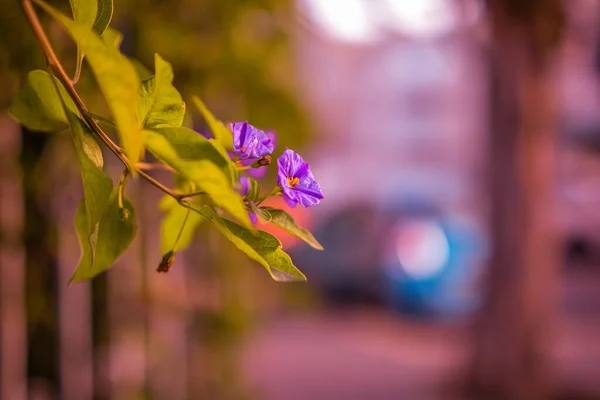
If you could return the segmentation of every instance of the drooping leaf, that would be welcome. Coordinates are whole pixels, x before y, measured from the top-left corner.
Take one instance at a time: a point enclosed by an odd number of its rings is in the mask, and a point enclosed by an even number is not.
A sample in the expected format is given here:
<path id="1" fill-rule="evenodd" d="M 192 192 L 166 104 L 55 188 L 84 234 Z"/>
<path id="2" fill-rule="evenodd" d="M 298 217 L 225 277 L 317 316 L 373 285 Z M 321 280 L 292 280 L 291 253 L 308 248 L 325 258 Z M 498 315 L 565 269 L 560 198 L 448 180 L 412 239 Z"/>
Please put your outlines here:
<path id="1" fill-rule="evenodd" d="M 96 18 L 93 27 L 94 31 L 101 36 L 109 26 L 112 18 L 113 12 L 113 0 L 97 0 L 98 10 L 97 8 Z"/>
<path id="2" fill-rule="evenodd" d="M 138 119 L 143 127 L 150 128 L 170 126 L 175 127 L 181 127 L 185 113 L 185 104 L 182 100 L 180 93 L 175 88 L 172 84 L 173 78 L 173 73 L 171 65 L 165 61 L 157 54 L 155 54 L 155 75 L 143 81 L 140 89 L 140 93 L 138 105 Z"/>
<path id="3" fill-rule="evenodd" d="M 289 282 L 306 281 L 306 276 L 299 270 L 294 265 L 288 254 L 283 251 L 281 243 L 275 236 L 263 231 L 252 231 L 234 222 L 218 216 L 214 210 L 208 206 L 196 207 L 189 205 L 193 210 L 199 213 L 212 222 L 221 233 L 252 259 L 264 266 L 274 280 L 282 282 Z"/>
<path id="4" fill-rule="evenodd" d="M 232 187 L 230 180 L 221 169 L 211 161 L 206 159 L 195 161 L 187 161 L 182 159 L 164 136 L 154 131 L 146 131 L 146 145 L 149 151 L 165 163 L 190 180 L 195 183 L 199 191 L 206 192 L 219 207 L 221 207 L 246 226 L 253 227 L 246 211 L 241 197 Z"/>
<path id="5" fill-rule="evenodd" d="M 109 198 L 113 189 L 113 182 L 103 170 L 103 157 L 100 148 L 85 123 L 69 111 L 67 113 L 70 122 L 82 177 L 82 181 L 85 203 L 85 209 L 88 231 L 87 236 L 91 252 L 91 257 L 93 258 L 97 240 L 99 222 L 105 212 L 109 202 Z"/>
<path id="6" fill-rule="evenodd" d="M 266 211 L 270 214 L 271 218 L 270 222 L 283 229 L 287 232 L 310 245 L 312 247 L 319 250 L 323 250 L 323 247 L 309 231 L 297 225 L 297 224 L 291 215 L 286 212 L 286 211 L 270 207 L 261 207 L 262 210 Z"/>
<path id="7" fill-rule="evenodd" d="M 84 27 L 91 30 L 96 20 L 98 9 L 98 0 L 70 0 L 71 7 L 74 21 Z M 73 81 L 78 81 L 81 71 L 82 63 L 85 53 L 81 46 L 78 43 L 77 50 L 77 58 L 76 69 Z"/>
<path id="8" fill-rule="evenodd" d="M 98 224 L 97 241 L 94 254 L 89 244 L 85 239 L 89 229 L 86 216 L 87 205 L 85 199 L 80 202 L 75 219 L 76 228 L 82 251 L 82 256 L 75 272 L 70 281 L 75 282 L 88 280 L 109 269 L 126 248 L 131 244 L 136 232 L 135 211 L 132 205 L 127 199 L 123 199 L 123 204 L 128 213 L 128 218 L 122 218 L 118 202 L 117 189 L 115 188 L 110 195 L 108 207 Z"/>
<path id="9" fill-rule="evenodd" d="M 76 107 L 67 94 L 65 89 L 56 79 L 53 84 L 53 77 L 45 71 L 41 70 L 35 70 L 28 73 L 26 84 L 14 98 L 9 110 L 12 116 L 29 129 L 35 131 L 56 131 L 64 129 L 68 126 L 68 121 L 65 113 L 57 89 L 57 85 L 62 94 L 68 108 L 75 113 L 77 113 Z"/>
<path id="10" fill-rule="evenodd" d="M 204 159 L 209 160 L 222 169 L 233 183 L 235 166 L 226 153 L 223 155 L 221 145 L 213 140 L 209 140 L 198 133 L 190 129 L 182 127 L 177 128 L 173 127 L 167 127 L 154 130 L 167 139 L 180 157 L 185 160 L 200 160 Z"/>
<path id="11" fill-rule="evenodd" d="M 101 90 L 110 108 L 117 126 L 121 143 L 132 164 L 138 161 L 143 151 L 143 136 L 136 117 L 137 99 L 140 84 L 135 69 L 128 59 L 121 54 L 115 49 L 107 45 L 91 28 L 74 21 L 68 18 L 49 5 L 40 0 L 38 0 L 38 4 L 63 25 L 69 34 L 82 49 L 95 75 Z"/>
<path id="12" fill-rule="evenodd" d="M 161 254 L 165 254 L 170 251 L 181 251 L 188 247 L 192 240 L 195 232 L 197 228 L 203 220 L 201 216 L 178 204 L 176 200 L 171 197 L 166 195 L 160 202 L 161 210 L 165 211 L 166 213 L 161 222 Z"/>
<path id="13" fill-rule="evenodd" d="M 227 149 L 233 149 L 233 137 L 230 129 L 229 129 L 211 113 L 202 101 L 197 96 L 193 96 L 192 99 L 194 103 L 201 113 L 204 119 L 208 125 L 216 140 L 220 143 Z"/>

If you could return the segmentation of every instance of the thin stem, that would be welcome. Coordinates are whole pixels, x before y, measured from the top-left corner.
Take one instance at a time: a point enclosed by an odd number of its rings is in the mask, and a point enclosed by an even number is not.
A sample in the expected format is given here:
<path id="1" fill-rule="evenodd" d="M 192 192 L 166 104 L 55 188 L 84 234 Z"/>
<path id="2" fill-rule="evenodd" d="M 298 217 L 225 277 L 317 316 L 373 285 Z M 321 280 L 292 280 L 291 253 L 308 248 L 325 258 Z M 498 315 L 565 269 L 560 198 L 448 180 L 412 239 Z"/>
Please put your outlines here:
<path id="1" fill-rule="evenodd" d="M 175 192 L 166 186 L 143 171 L 139 170 L 137 170 L 138 175 L 157 188 L 162 191 L 166 194 L 174 198 L 179 201 L 179 195 Z"/>
<path id="2" fill-rule="evenodd" d="M 183 200 L 183 199 L 200 195 L 208 194 L 206 192 L 202 191 L 196 191 L 198 192 L 194 192 L 183 194 L 177 194 L 175 198 L 179 201 Z"/>
<path id="3" fill-rule="evenodd" d="M 37 39 L 40 44 L 45 55 L 50 68 L 61 82 L 73 100 L 80 113 L 92 129 L 117 157 L 125 163 L 127 159 L 124 153 L 101 129 L 90 115 L 89 111 L 81 98 L 75 89 L 70 79 L 56 55 L 43 28 L 32 4 L 31 0 L 22 0 L 23 7 L 27 18 Z"/>
<path id="4" fill-rule="evenodd" d="M 138 162 L 135 167 L 141 170 L 163 170 L 173 172 L 173 168 L 165 164 L 155 163 Z"/>
<path id="5" fill-rule="evenodd" d="M 31 0 L 22 0 L 22 5 L 28 21 L 46 57 L 48 65 L 56 77 L 63 85 L 74 102 L 78 110 L 92 131 L 115 155 L 132 173 L 136 173 L 142 178 L 160 190 L 180 201 L 176 193 L 146 173 L 132 166 L 131 162 L 120 147 L 104 132 L 91 115 L 85 104 L 77 92 L 72 82 L 58 58 L 52 47 L 33 6 Z"/>
<path id="6" fill-rule="evenodd" d="M 268 198 L 272 196 L 276 196 L 281 195 L 282 191 L 282 188 L 279 186 L 275 186 L 271 192 L 263 197 L 258 199 L 258 200 L 256 203 L 257 206 L 261 204 Z"/>
<path id="7" fill-rule="evenodd" d="M 120 179 L 118 189 L 118 205 L 120 209 L 124 209 L 123 200 L 125 187 L 127 179 L 129 175 L 129 171 L 126 167 L 122 173 Z"/>

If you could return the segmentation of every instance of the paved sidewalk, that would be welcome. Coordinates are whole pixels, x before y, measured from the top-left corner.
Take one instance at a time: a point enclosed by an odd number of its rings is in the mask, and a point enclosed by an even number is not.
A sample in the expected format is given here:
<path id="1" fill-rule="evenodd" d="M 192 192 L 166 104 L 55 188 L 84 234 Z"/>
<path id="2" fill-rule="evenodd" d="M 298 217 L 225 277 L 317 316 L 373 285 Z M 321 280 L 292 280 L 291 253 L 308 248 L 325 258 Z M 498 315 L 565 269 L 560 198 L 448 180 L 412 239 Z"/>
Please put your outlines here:
<path id="1" fill-rule="evenodd" d="M 252 388 L 256 390 L 260 400 L 412 400 L 457 400 L 452 390 L 460 380 L 468 359 L 468 331 L 463 327 L 450 327 L 404 320 L 396 316 L 375 311 L 353 311 L 304 316 L 292 316 L 276 320 L 256 333 L 249 341 L 243 353 L 242 367 Z M 557 367 L 557 379 L 563 389 L 585 394 L 591 398 L 600 398 L 600 316 L 578 317 L 562 317 L 559 321 L 556 342 L 553 349 Z"/>
<path id="2" fill-rule="evenodd" d="M 244 368 L 253 387 L 262 389 L 261 398 L 274 400 L 339 399 L 349 400 L 428 399 L 453 399 L 448 394 L 439 392 L 458 378 L 464 364 L 466 355 L 463 330 L 457 328 L 451 329 L 406 322 L 385 314 L 358 312 L 289 318 L 274 322 L 271 326 L 257 334 L 249 344 L 244 359 Z"/>

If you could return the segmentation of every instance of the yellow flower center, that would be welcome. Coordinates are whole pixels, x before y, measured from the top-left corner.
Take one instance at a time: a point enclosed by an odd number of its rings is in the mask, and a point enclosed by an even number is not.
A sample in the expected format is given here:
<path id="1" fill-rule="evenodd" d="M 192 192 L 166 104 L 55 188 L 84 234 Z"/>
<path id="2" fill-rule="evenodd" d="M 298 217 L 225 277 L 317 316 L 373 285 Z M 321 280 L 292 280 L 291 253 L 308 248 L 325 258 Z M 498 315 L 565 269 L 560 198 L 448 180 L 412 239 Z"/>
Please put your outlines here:
<path id="1" fill-rule="evenodd" d="M 292 188 L 299 183 L 299 178 L 297 177 L 292 178 L 288 177 L 287 180 L 289 187 Z"/>

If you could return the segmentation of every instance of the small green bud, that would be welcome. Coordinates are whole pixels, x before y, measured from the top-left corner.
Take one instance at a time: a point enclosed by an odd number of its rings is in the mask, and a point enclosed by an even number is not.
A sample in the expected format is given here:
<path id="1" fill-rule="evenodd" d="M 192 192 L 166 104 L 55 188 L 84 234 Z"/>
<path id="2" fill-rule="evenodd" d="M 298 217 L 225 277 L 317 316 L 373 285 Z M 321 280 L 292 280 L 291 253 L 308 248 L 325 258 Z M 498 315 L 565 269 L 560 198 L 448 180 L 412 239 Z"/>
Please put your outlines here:
<path id="1" fill-rule="evenodd" d="M 123 221 L 128 220 L 130 216 L 130 211 L 127 209 L 125 208 L 121 208 L 119 209 L 120 219 Z"/>

